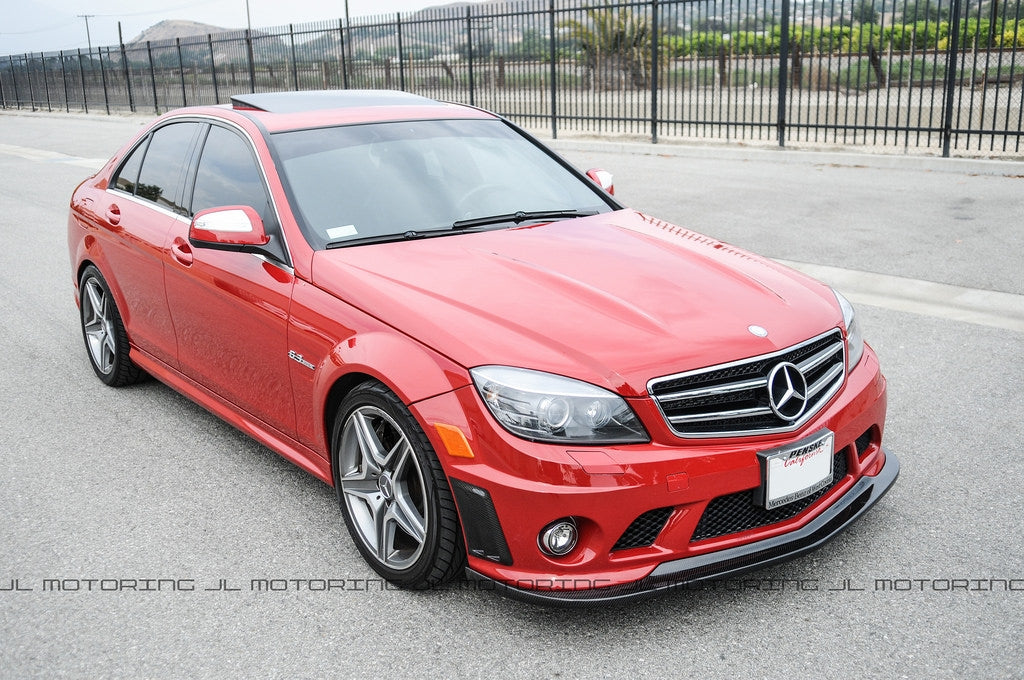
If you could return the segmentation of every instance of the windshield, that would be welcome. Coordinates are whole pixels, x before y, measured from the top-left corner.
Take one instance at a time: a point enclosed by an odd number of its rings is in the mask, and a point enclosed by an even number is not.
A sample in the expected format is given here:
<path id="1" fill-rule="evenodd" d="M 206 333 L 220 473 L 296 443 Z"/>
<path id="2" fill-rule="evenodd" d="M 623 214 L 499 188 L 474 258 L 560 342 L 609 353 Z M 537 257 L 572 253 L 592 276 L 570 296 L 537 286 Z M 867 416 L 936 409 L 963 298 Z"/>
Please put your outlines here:
<path id="1" fill-rule="evenodd" d="M 458 223 L 505 214 L 554 212 L 588 214 L 610 211 L 611 205 L 600 193 L 510 127 L 498 120 L 431 120 L 322 128 L 274 134 L 273 139 L 293 201 L 293 205 L 314 248 L 350 240 L 363 242 L 374 237 L 451 230 Z"/>

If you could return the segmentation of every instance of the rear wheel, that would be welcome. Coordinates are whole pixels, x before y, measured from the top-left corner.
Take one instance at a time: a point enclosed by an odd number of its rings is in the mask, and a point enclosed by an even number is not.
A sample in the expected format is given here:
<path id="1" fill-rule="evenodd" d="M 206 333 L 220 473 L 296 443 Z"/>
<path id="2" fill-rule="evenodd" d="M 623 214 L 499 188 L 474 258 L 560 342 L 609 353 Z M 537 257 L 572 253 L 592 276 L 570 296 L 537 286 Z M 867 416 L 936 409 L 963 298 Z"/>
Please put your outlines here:
<path id="1" fill-rule="evenodd" d="M 339 407 L 332 436 L 336 490 L 347 527 L 362 555 L 378 574 L 399 586 L 411 588 L 426 588 L 447 582 L 461 571 L 465 558 L 458 516 L 450 488 L 432 447 L 416 421 L 402 402 L 381 383 L 367 382 L 355 388 Z"/>
<path id="2" fill-rule="evenodd" d="M 91 265 L 84 270 L 79 284 L 81 325 L 90 362 L 97 376 L 107 385 L 117 387 L 135 383 L 145 377 L 145 373 L 132 362 L 129 356 L 130 346 L 125 328 L 108 285 L 96 267 Z"/>

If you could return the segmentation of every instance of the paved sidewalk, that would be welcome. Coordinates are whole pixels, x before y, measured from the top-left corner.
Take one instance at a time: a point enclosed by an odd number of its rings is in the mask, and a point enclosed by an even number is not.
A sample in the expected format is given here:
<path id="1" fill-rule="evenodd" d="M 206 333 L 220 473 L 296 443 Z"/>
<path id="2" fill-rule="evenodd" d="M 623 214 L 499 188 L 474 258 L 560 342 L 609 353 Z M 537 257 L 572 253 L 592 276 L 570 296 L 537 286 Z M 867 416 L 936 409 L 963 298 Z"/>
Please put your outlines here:
<path id="1" fill-rule="evenodd" d="M 615 175 L 616 196 L 629 206 L 775 259 L 890 276 L 889 282 L 899 289 L 899 279 L 919 280 L 978 290 L 1024 295 L 1024 231 L 1020 228 L 1024 207 L 1024 162 L 930 158 L 869 154 L 572 140 L 552 140 L 552 146 L 580 168 L 602 167 Z"/>

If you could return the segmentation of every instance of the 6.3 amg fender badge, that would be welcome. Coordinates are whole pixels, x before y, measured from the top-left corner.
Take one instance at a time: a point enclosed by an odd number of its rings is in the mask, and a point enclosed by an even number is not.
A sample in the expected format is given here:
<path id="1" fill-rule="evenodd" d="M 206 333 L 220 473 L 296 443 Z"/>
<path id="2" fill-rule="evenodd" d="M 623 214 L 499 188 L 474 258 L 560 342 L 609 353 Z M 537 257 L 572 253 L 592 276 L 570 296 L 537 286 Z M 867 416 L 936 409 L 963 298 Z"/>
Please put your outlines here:
<path id="1" fill-rule="evenodd" d="M 315 365 L 304 359 L 302 355 L 298 353 L 291 349 L 288 353 L 289 358 L 306 367 L 312 370 L 315 370 Z"/>

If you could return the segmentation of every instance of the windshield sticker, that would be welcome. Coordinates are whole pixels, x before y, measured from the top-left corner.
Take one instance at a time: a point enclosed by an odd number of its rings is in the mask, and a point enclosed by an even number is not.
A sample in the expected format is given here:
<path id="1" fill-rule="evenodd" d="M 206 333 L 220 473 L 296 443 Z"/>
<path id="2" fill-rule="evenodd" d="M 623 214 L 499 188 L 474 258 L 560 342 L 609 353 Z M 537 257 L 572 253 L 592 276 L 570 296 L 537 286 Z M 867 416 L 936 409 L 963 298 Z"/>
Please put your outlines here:
<path id="1" fill-rule="evenodd" d="M 358 231 L 354 225 L 346 225 L 337 227 L 329 228 L 326 231 L 327 236 L 331 239 L 338 239 L 357 235 Z"/>

